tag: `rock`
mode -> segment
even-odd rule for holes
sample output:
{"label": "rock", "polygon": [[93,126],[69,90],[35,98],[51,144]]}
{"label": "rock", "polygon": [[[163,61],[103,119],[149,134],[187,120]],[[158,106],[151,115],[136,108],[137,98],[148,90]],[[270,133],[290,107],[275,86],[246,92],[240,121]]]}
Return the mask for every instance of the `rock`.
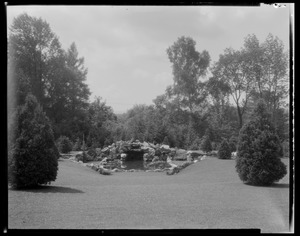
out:
{"label": "rock", "polygon": [[111,171],[107,170],[108,169],[102,168],[100,167],[98,170],[99,173],[103,175],[111,175]]}
{"label": "rock", "polygon": [[170,149],[169,145],[161,145],[160,147],[160,151],[166,153],[170,153],[171,151],[171,149]]}
{"label": "rock", "polygon": [[82,161],[78,161],[78,163],[83,164],[83,162]]}
{"label": "rock", "polygon": [[127,156],[127,154],[123,153],[121,154],[121,158],[126,158]]}

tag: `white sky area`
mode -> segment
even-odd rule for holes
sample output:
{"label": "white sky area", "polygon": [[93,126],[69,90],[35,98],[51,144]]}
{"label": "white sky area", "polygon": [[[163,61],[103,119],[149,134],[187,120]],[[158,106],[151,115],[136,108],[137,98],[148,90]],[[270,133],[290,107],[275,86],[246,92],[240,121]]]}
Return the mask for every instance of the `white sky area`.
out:
{"label": "white sky area", "polygon": [[24,12],[32,16],[39,17],[48,22],[53,32],[58,36],[63,48],[67,49],[75,41],[80,57],[85,57],[85,67],[88,68],[87,83],[92,93],[89,100],[93,101],[95,96],[101,96],[106,102],[117,113],[125,112],[136,104],[153,104],[153,99],[164,93],[167,86],[173,84],[172,69],[166,51],[180,36],[191,36],[196,42],[197,51],[207,50],[211,57],[211,64],[219,59],[219,55],[223,53],[225,48],[231,47],[238,50],[243,46],[244,38],[249,34],[255,34],[262,43],[269,33],[279,37],[285,45],[285,50],[289,50],[289,25],[290,9],[293,13],[293,5],[277,8],[271,5],[263,5],[259,7],[247,7],[183,6],[46,6],[36,6],[32,5],[7,7],[7,19],[8,27],[11,25],[13,18]]}

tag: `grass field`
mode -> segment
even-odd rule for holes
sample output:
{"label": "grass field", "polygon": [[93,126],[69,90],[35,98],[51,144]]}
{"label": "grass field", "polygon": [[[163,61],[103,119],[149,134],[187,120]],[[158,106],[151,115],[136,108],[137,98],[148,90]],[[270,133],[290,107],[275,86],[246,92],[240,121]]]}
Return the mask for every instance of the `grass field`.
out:
{"label": "grass field", "polygon": [[[246,185],[241,182],[235,170],[235,161],[211,158],[203,160],[185,168],[177,175],[169,176],[162,172],[132,172],[114,173],[110,176],[101,175],[89,168],[67,160],[59,160],[59,169],[57,180],[50,185],[33,190],[8,190],[8,223],[9,229],[187,229],[220,229],[259,228],[263,232],[289,232],[289,175],[285,176],[280,182],[268,187],[258,187]],[[282,160],[288,165],[288,159]]]}

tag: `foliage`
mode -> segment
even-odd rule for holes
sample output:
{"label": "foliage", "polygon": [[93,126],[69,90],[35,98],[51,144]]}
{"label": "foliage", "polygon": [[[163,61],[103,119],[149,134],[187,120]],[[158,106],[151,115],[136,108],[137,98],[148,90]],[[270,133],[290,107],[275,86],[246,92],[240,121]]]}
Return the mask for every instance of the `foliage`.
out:
{"label": "foliage", "polygon": [[[196,48],[196,42],[193,38],[183,36],[179,38],[166,50],[168,58],[172,66],[173,84],[165,88],[165,93],[158,96],[153,100],[154,105],[136,105],[123,114],[116,116],[111,107],[106,104],[101,97],[95,97],[94,101],[89,101],[90,92],[86,82],[88,69],[84,67],[84,58],[80,57],[75,42],[65,50],[61,46],[59,39],[51,29],[49,24],[40,18],[32,17],[25,13],[16,17],[9,29],[8,46],[8,112],[15,110],[17,105],[24,104],[27,94],[32,93],[37,99],[51,122],[55,140],[62,136],[67,136],[74,144],[73,150],[83,150],[81,146],[83,142],[88,147],[99,148],[119,140],[137,139],[141,141],[164,143],[166,136],[171,147],[199,149],[201,143],[198,139],[207,135],[215,148],[224,138],[228,140],[233,136],[237,136],[240,129],[250,118],[250,114],[259,98],[264,98],[272,115],[272,120],[282,143],[289,137],[288,111],[284,107],[287,94],[288,66],[287,56],[282,41],[270,34],[262,44],[255,35],[249,35],[245,37],[243,47],[239,50],[227,48],[216,63],[210,68],[210,57],[207,51],[198,52]],[[209,68],[211,72],[210,78],[206,77]],[[234,145],[230,141],[231,151]],[[230,104],[233,98],[234,105]]]}
{"label": "foliage", "polygon": [[167,136],[166,135],[162,143],[162,144],[169,145],[169,141]]}
{"label": "foliage", "polygon": [[285,164],[280,161],[280,150],[281,144],[274,127],[270,120],[271,116],[267,111],[265,103],[261,100],[258,103],[256,108],[253,113],[252,118],[242,129],[240,132],[238,146],[238,153],[236,161],[236,169],[239,175],[240,179],[244,182],[256,185],[268,185],[279,180],[285,176],[287,172]]}
{"label": "foliage", "polygon": [[236,137],[232,136],[229,141],[230,150],[231,152],[235,152],[237,148],[236,146],[237,146],[238,139]]}
{"label": "foliage", "polygon": [[79,138],[77,138],[72,148],[73,151],[80,151],[81,150],[81,146],[82,144]]}
{"label": "foliage", "polygon": [[64,136],[60,136],[58,140],[56,142],[58,149],[61,153],[70,153],[68,152],[72,151],[72,149],[73,145],[71,141],[68,137]]}
{"label": "foliage", "polygon": [[212,147],[209,135],[205,135],[203,139],[202,138],[201,146],[201,150],[205,152],[210,152],[212,151]]}
{"label": "foliage", "polygon": [[218,155],[219,159],[230,159],[231,157],[231,152],[230,147],[227,141],[227,140],[224,139],[221,143],[218,151]]}
{"label": "foliage", "polygon": [[79,58],[75,43],[71,44],[70,48],[66,51],[62,49],[59,39],[51,29],[49,24],[40,18],[32,17],[25,13],[15,18],[9,30],[8,49],[8,81],[14,81],[14,84],[9,82],[8,97],[16,96],[16,103],[9,103],[9,109],[13,109],[16,106],[24,104],[25,98],[27,94],[32,93],[43,108],[52,123],[55,138],[64,135],[72,138],[78,136],[84,131],[85,127],[84,111],[88,103],[90,92],[85,82],[87,71],[84,67],[84,58]]}
{"label": "foliage", "polygon": [[170,61],[172,64],[173,71],[174,85],[168,88],[169,90],[169,94],[177,96],[180,100],[180,104],[183,108],[187,107],[192,113],[194,106],[201,103],[205,100],[206,96],[204,85],[198,78],[206,74],[209,65],[210,59],[209,53],[206,51],[201,52],[201,53],[196,50],[196,42],[191,38],[182,36],[170,47],[166,50]]}
{"label": "foliage", "polygon": [[188,150],[199,150],[200,148],[201,143],[201,139],[200,138],[196,138],[193,142],[188,148]]}
{"label": "foliage", "polygon": [[25,104],[17,109],[14,122],[11,125],[10,130],[10,136],[8,154],[8,179],[10,184],[15,187],[32,187],[41,184],[45,184],[55,180],[57,175],[59,154],[54,141],[53,132],[49,120],[33,95],[28,95],[25,100]]}

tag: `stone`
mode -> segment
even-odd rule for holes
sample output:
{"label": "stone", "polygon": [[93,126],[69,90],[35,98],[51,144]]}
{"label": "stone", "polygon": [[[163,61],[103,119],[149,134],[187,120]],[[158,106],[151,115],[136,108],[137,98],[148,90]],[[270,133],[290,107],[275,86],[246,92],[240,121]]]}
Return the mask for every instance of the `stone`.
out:
{"label": "stone", "polygon": [[103,175],[111,175],[111,171],[107,170],[108,169],[102,168],[100,167],[98,170],[99,173]]}

